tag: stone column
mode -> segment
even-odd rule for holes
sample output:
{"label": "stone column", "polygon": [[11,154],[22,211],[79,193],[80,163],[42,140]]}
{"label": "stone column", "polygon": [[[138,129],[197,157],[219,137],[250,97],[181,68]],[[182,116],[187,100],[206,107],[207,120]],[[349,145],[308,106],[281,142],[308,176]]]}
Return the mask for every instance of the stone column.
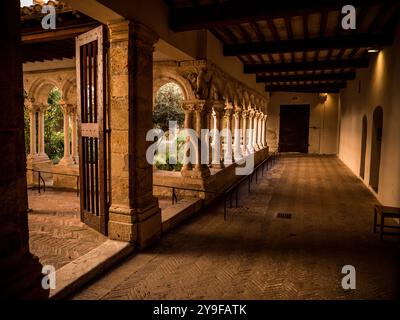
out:
{"label": "stone column", "polygon": [[223,138],[224,140],[224,164],[228,164],[228,165],[233,163],[232,142],[231,120],[232,110],[233,112],[233,107],[231,103],[227,100],[226,102],[224,118],[224,124],[225,134]]}
{"label": "stone column", "polygon": [[63,165],[69,166],[74,164],[72,157],[71,158],[70,144],[69,127],[70,127],[69,123],[71,107],[68,105],[63,101],[61,101],[60,104],[63,112],[64,128],[63,127],[64,135],[64,155],[62,159],[60,160],[60,164]]}
{"label": "stone column", "polygon": [[259,112],[258,123],[259,132],[258,133],[257,142],[259,149],[262,149],[263,147],[262,140],[263,124],[262,125],[263,119],[263,114],[260,110]]}
{"label": "stone column", "polygon": [[241,134],[242,138],[242,142],[241,147],[242,155],[246,155],[248,154],[247,143],[247,126],[248,110],[244,108],[244,103],[243,105],[242,116],[242,130]]}
{"label": "stone column", "polygon": [[72,109],[72,118],[71,116],[72,124],[72,131],[71,138],[72,142],[71,145],[72,149],[71,154],[72,159],[75,164],[79,164],[78,146],[77,127],[77,123],[78,119],[77,114],[77,108],[75,105]]}
{"label": "stone column", "polygon": [[254,153],[253,141],[254,131],[254,122],[253,120],[255,115],[255,111],[249,105],[249,122],[248,131],[247,148],[249,153]]}
{"label": "stone column", "polygon": [[258,134],[259,134],[258,121],[259,113],[257,109],[256,108],[255,113],[253,119],[253,126],[254,130],[253,135],[253,142],[252,142],[254,150],[256,151],[260,150],[259,149],[257,142]]}
{"label": "stone column", "polygon": [[37,106],[38,114],[38,154],[40,158],[44,160],[49,160],[48,156],[45,152],[45,139],[44,118],[44,114],[47,108],[47,105],[43,104],[41,104]]}
{"label": "stone column", "polygon": [[236,105],[234,111],[234,157],[235,161],[237,161],[243,158],[241,152],[240,137],[241,139],[240,128],[241,108],[237,105]]}
{"label": "stone column", "polygon": [[263,136],[263,142],[265,147],[269,146],[268,145],[267,140],[267,121],[268,117],[265,113],[264,118],[264,122],[263,120],[264,125]]}
{"label": "stone column", "polygon": [[[193,105],[188,103],[185,101],[182,106],[185,115],[184,122],[184,127],[185,131],[188,130],[192,129],[192,119]],[[185,147],[186,149],[184,151],[187,158],[188,159],[189,159],[190,153],[190,149],[192,149],[188,146],[191,144],[191,138],[188,132],[186,132],[186,143]],[[182,175],[184,175],[188,174],[188,171],[192,170],[192,164],[190,161],[184,164],[183,165],[181,171]]]}
{"label": "stone column", "polygon": [[28,157],[29,159],[33,159],[37,154],[36,137],[36,111],[31,102],[29,101],[26,105],[27,110],[29,111],[30,125],[30,151]]}
{"label": "stone column", "polygon": [[20,44],[21,40],[20,25],[20,0],[11,0],[2,3],[0,10],[0,33],[2,41],[2,48],[0,52],[0,135],[0,154],[4,155],[0,158],[0,217],[1,221],[0,234],[0,272],[1,276],[0,287],[0,299],[42,299],[48,297],[49,291],[42,288],[41,283],[43,275],[41,274],[42,266],[39,262],[38,258],[32,255],[29,250],[29,240],[27,211],[28,207],[26,173],[26,162],[24,141],[23,84],[22,62],[20,58],[21,50]]}
{"label": "stone column", "polygon": [[161,234],[161,213],[158,203],[158,199],[153,196],[153,165],[146,160],[146,152],[152,142],[146,140],[146,133],[153,128],[152,118],[153,102],[153,49],[158,36],[146,26],[132,21],[121,20],[108,24],[110,44],[109,51],[109,92],[111,163],[111,202],[109,212],[108,232],[111,239],[132,242],[140,248],[147,246],[159,238]]}
{"label": "stone column", "polygon": [[222,138],[221,133],[223,126],[223,119],[224,121],[223,115],[225,104],[221,101],[217,101],[219,102],[214,103],[213,107],[215,112],[215,129],[218,130],[219,134],[219,138],[216,142],[215,148],[219,150],[214,150],[215,154],[215,163],[212,164],[212,167],[215,168],[220,169],[224,168],[224,159]]}
{"label": "stone column", "polygon": [[195,176],[199,178],[203,178],[210,175],[210,171],[208,166],[206,163],[202,163],[202,156],[201,133],[201,129],[207,129],[208,125],[207,119],[210,112],[209,108],[210,108],[209,104],[205,100],[200,100],[195,104],[194,109],[196,122],[196,126],[195,128],[198,136],[197,153],[195,168],[194,167],[195,172]]}

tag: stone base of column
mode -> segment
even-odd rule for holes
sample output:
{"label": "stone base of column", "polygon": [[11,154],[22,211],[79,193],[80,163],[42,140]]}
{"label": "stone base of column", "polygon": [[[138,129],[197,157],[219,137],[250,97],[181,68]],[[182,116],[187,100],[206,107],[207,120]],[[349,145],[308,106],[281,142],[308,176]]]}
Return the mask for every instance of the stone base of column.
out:
{"label": "stone base of column", "polygon": [[[35,157],[28,157],[27,160],[27,167],[28,169],[32,169],[36,171],[42,171],[47,173],[41,173],[41,177],[46,180],[51,179],[52,179],[53,175],[52,176],[53,165],[52,161],[47,158],[47,159],[37,156],[33,156]],[[31,170],[27,170],[27,182],[28,186],[39,183],[38,182],[38,173]]]}
{"label": "stone base of column", "polygon": [[59,164],[65,166],[71,166],[75,164],[74,160],[73,160],[72,156],[65,156],[60,160]]}
{"label": "stone base of column", "polygon": [[[77,183],[78,181],[76,176],[80,175],[79,174],[79,166],[73,163],[71,164],[65,165],[60,162],[59,164],[54,166],[53,169],[53,187],[56,188],[71,190],[76,190],[78,187]],[[66,174],[68,175],[63,175]]]}
{"label": "stone base of column", "polygon": [[43,266],[39,263],[39,259],[35,256],[29,254],[24,257],[7,257],[7,259],[0,259],[0,271],[4,280],[0,282],[0,299],[43,299],[47,299],[49,295],[49,291],[42,288],[41,282],[44,276],[41,272]]}
{"label": "stone base of column", "polygon": [[79,156],[72,156],[72,158],[75,164],[78,165],[79,165]]}
{"label": "stone base of column", "polygon": [[236,150],[236,152],[234,152],[234,161],[236,162],[242,159],[243,157],[242,152],[241,154],[241,150]]}
{"label": "stone base of column", "polygon": [[222,161],[219,163],[213,164],[210,166],[214,169],[221,169],[225,168],[224,163]]}
{"label": "stone base of column", "polygon": [[200,167],[196,167],[192,170],[193,172],[193,177],[198,178],[205,178],[210,176],[211,174],[211,173],[208,166],[206,165],[201,165]]}
{"label": "stone base of column", "polygon": [[134,243],[140,249],[147,247],[157,241],[161,236],[162,225],[161,216],[161,210],[158,205],[158,201],[155,199],[155,203],[145,208],[140,209],[138,208],[131,208],[115,205],[110,207],[109,212],[108,233],[109,239]]}

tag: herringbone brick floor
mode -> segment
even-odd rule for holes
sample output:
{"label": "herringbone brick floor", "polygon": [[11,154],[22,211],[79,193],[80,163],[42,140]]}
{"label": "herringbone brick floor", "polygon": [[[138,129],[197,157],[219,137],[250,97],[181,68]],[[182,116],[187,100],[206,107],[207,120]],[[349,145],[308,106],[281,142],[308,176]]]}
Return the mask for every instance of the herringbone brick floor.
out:
{"label": "herringbone brick floor", "polygon": [[79,199],[74,192],[65,192],[48,190],[44,193],[38,194],[36,190],[28,190],[29,208],[33,210],[28,213],[29,235],[30,252],[39,257],[40,262],[44,265],[52,265],[57,269],[81,256],[95,248],[108,239],[104,236],[88,227],[80,221],[79,204]]}
{"label": "herringbone brick floor", "polygon": [[[357,178],[335,157],[306,156],[281,158],[276,166],[254,185],[250,194],[243,188],[240,197],[240,209],[229,209],[229,221],[223,221],[222,206],[216,206],[208,209],[164,236],[156,246],[141,253],[132,256],[76,294],[73,299],[383,299],[399,297],[399,242],[396,237],[380,243],[377,235],[372,233],[372,216],[375,199]],[[356,269],[356,290],[345,291],[341,286],[341,270],[344,265],[353,265]],[[277,212],[293,213],[292,219],[276,219]]]}

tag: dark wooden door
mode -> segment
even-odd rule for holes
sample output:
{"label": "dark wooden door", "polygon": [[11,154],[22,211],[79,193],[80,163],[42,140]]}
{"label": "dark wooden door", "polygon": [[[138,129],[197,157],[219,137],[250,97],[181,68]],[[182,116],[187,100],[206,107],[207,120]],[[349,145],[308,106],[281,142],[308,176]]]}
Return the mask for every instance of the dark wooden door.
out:
{"label": "dark wooden door", "polygon": [[81,35],[76,38],[76,60],[77,82],[78,121],[80,180],[81,220],[88,225],[103,234],[107,234],[108,210],[107,187],[107,149],[106,145],[107,141],[106,86],[106,77],[105,62],[106,54],[104,44],[104,27],[101,26]]}
{"label": "dark wooden door", "polygon": [[282,105],[280,108],[280,121],[279,144],[279,152],[295,152],[308,153],[309,127],[310,105]]}

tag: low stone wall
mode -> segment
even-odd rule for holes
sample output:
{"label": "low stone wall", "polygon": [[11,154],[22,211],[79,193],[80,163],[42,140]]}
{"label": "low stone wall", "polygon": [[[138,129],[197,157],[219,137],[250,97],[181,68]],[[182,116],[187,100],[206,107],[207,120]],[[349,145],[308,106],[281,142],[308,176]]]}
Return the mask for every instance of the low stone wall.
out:
{"label": "low stone wall", "polygon": [[47,159],[40,160],[36,160],[28,159],[27,162],[27,183],[28,187],[32,187],[34,185],[38,184],[38,182],[39,176],[37,171],[43,171],[40,176],[46,181],[51,181],[53,177],[53,164],[51,160]]}
{"label": "low stone wall", "polygon": [[[196,198],[205,199],[205,205],[207,205],[219,195],[211,193],[205,191],[210,191],[220,193],[224,192],[228,188],[244,176],[237,175],[235,170],[238,166],[237,164],[233,164],[221,169],[211,169],[211,176],[204,179],[199,179],[183,177],[180,172],[173,172],[157,170],[153,171],[153,184],[157,186],[153,186],[153,194],[158,197],[171,198],[172,192],[172,188],[158,187],[157,185],[173,186],[177,188],[186,188],[199,190],[203,190],[206,192],[202,192],[176,189],[176,193],[178,198]],[[269,151],[268,148],[264,148],[254,153],[254,164],[255,166],[265,159],[268,155]]]}
{"label": "low stone wall", "polygon": [[77,182],[79,182],[77,176],[79,176],[79,167],[78,165],[68,166],[63,165],[59,164],[60,165],[55,165],[53,168],[53,187],[58,189],[73,190],[77,190],[78,186]]}

